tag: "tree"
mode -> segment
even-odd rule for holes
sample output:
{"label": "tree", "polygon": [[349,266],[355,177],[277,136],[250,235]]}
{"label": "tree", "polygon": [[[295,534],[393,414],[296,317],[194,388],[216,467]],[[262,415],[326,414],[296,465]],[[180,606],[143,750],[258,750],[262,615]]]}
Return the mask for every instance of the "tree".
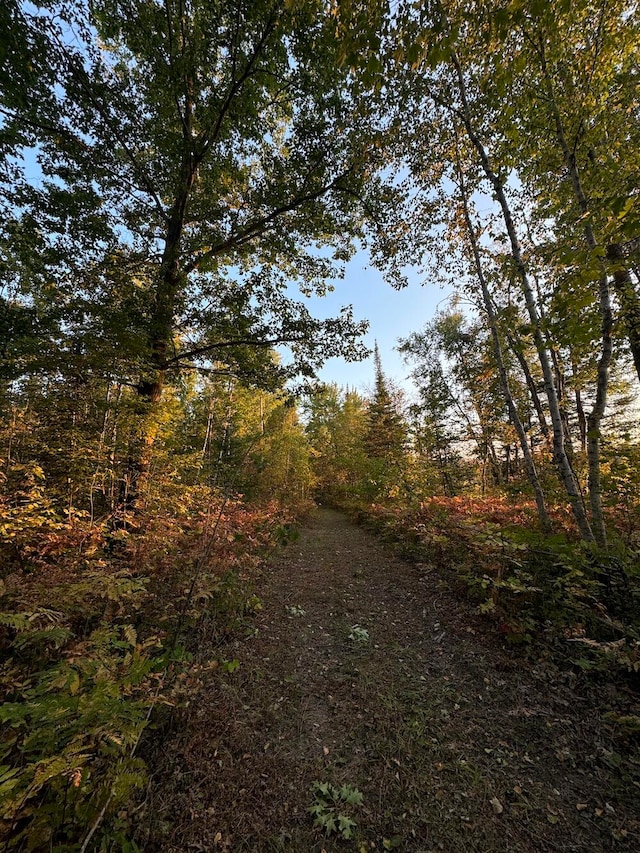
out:
{"label": "tree", "polygon": [[510,421],[516,432],[524,459],[528,478],[534,492],[539,519],[543,530],[550,531],[551,525],[545,498],[524,426],[516,404],[505,362],[502,343],[500,337],[496,313],[484,268],[474,225],[472,221],[465,175],[458,156],[456,162],[458,186],[467,241],[475,270],[475,276],[481,292],[483,305],[490,331],[493,354],[501,388],[507,407]]}
{"label": "tree", "polygon": [[357,392],[338,388],[335,384],[319,386],[307,399],[305,409],[306,421],[306,433],[312,449],[312,463],[316,479],[318,493],[321,499],[338,503],[352,499],[363,492],[369,471],[369,464],[364,446],[364,438],[367,427],[367,414],[366,401]]}
{"label": "tree", "polygon": [[377,341],[374,350],[374,366],[375,372],[374,391],[368,405],[367,430],[364,439],[364,446],[370,458],[393,464],[398,464],[403,456],[407,436],[405,423],[397,408],[397,403],[393,398],[388,386],[388,382],[383,372]]}
{"label": "tree", "polygon": [[[627,118],[634,111],[628,100],[637,73],[632,47],[637,40],[637,10],[628,3],[596,4],[586,1],[577,7],[561,4],[528,7],[521,4],[483,6],[472,16],[456,3],[401,4],[394,15],[395,42],[404,42],[404,54],[389,43],[387,63],[396,70],[397,152],[409,162],[414,182],[411,217],[412,231],[433,245],[452,208],[446,182],[455,178],[455,164],[460,157],[476,191],[493,200],[502,222],[491,213],[487,219],[491,238],[505,242],[505,283],[520,290],[518,298],[542,374],[547,412],[536,406],[549,424],[555,462],[583,539],[606,542],[599,495],[599,444],[614,346],[606,246],[627,241],[637,222],[635,195],[629,181],[636,160],[626,152],[623,139],[634,148],[636,129]],[[573,341],[586,346],[594,395],[587,436],[591,517],[585,511],[581,484],[573,468],[559,347],[549,333],[562,316],[575,320]],[[567,298],[563,315],[550,315],[544,301],[572,277],[567,274],[571,267],[580,278],[582,290]],[[620,175],[594,166],[595,142],[603,153],[610,137],[616,158],[625,163]],[[592,175],[593,199],[605,200],[604,239],[595,239],[596,206],[584,190],[586,175]],[[533,218],[544,247],[530,243],[527,223]],[[553,259],[540,277],[536,268],[543,247]],[[631,298],[630,273],[618,264],[618,280],[625,276],[625,298]],[[444,212],[435,219],[426,215],[444,200]],[[553,69],[541,63],[545,53],[553,57]],[[456,262],[444,262],[452,270]]]}
{"label": "tree", "polygon": [[[428,486],[422,491],[428,495],[439,490],[444,496],[453,497],[457,495],[462,484],[461,465],[462,459],[459,449],[464,443],[464,437],[461,433],[459,419],[453,409],[453,395],[439,359],[434,357],[427,362],[422,361],[414,368],[413,375],[418,388],[419,402],[410,406],[409,412],[412,437],[422,480]],[[411,340],[403,342],[402,350],[412,357],[416,337],[412,336]],[[432,466],[437,473],[437,485],[429,489],[429,474]]]}
{"label": "tree", "polygon": [[490,341],[481,323],[467,318],[459,308],[455,307],[449,311],[440,313],[419,332],[414,333],[401,342],[400,350],[414,365],[412,376],[419,392],[420,403],[416,408],[425,419],[436,441],[436,448],[448,457],[456,456],[452,449],[456,445],[463,447],[468,457],[472,447],[481,463],[481,485],[483,494],[486,488],[488,469],[495,485],[500,485],[503,479],[501,465],[494,445],[510,446],[512,438],[505,417],[505,403],[501,396],[490,351]]}
{"label": "tree", "polygon": [[[2,94],[3,136],[10,157],[30,148],[42,174],[40,187],[16,172],[9,202],[8,241],[14,255],[35,256],[39,274],[29,290],[48,290],[49,301],[77,305],[83,321],[104,334],[111,327],[111,347],[119,350],[140,400],[138,435],[132,447],[128,489],[130,504],[136,500],[147,474],[163,388],[181,369],[193,369],[209,359],[226,362],[255,380],[298,373],[308,376],[329,355],[357,356],[360,327],[346,310],[339,319],[317,321],[285,291],[291,279],[299,281],[304,292],[322,292],[335,267],[351,255],[353,237],[361,236],[364,212],[378,207],[379,192],[366,155],[373,132],[348,70],[340,65],[332,18],[322,4],[237,0],[179,2],[175,0],[99,0],[87,7],[78,0],[55,10],[25,6],[12,11],[21,40],[14,56],[30,58],[38,84],[32,89],[30,75],[14,73],[13,87]],[[288,369],[255,354],[288,343],[295,359]],[[107,313],[113,300],[123,308],[120,322],[110,324]],[[43,235],[43,247],[27,246],[36,231]],[[320,243],[332,246],[332,254],[316,250]],[[21,281],[29,279],[22,263]]]}

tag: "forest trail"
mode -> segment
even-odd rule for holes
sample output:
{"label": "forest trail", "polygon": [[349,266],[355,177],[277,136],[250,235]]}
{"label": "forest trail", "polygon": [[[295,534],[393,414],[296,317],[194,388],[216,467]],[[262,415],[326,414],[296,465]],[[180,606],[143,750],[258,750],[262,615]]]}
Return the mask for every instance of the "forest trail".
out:
{"label": "forest trail", "polygon": [[[528,663],[487,632],[469,604],[448,591],[434,567],[408,565],[372,536],[332,510],[317,509],[298,538],[267,569],[257,590],[264,605],[252,623],[256,630],[224,651],[241,664],[233,673],[203,669],[201,688],[191,699],[180,728],[156,763],[147,803],[146,835],[137,840],[142,850],[310,853],[352,851],[530,853],[640,849],[637,797],[618,769],[621,745],[612,743],[594,687],[547,661]],[[313,828],[313,782],[350,786],[362,793],[362,803],[337,804],[332,815],[351,818],[357,825],[350,839]],[[317,799],[319,813],[331,818],[329,792]]]}

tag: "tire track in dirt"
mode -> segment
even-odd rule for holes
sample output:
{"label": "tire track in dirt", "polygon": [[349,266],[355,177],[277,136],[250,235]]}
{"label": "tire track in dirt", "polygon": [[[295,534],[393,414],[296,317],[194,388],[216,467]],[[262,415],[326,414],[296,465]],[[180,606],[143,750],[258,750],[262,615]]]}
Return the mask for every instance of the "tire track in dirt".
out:
{"label": "tire track in dirt", "polygon": [[[525,663],[485,631],[470,607],[446,589],[436,569],[410,565],[339,513],[321,508],[304,527],[299,540],[289,545],[266,571],[258,591],[264,606],[255,621],[255,634],[236,642],[224,653],[241,661],[233,675],[210,670],[186,711],[180,731],[165,748],[148,795],[144,850],[309,853],[395,849],[412,853],[503,853],[632,851],[640,848],[638,808],[615,762],[620,746],[612,742],[601,718],[597,693],[548,662]],[[314,780],[358,788],[363,804],[342,809],[358,823],[353,840],[319,833],[309,812]]]}

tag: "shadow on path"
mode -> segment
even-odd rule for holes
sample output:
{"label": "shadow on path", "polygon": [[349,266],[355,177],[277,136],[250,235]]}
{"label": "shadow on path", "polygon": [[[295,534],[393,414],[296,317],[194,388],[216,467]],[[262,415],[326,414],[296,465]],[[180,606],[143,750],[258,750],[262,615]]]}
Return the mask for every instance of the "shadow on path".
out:
{"label": "shadow on path", "polygon": [[[640,849],[636,800],[619,767],[619,745],[612,744],[598,709],[598,697],[571,673],[562,672],[548,662],[526,663],[501,648],[499,641],[485,633],[470,607],[446,590],[436,571],[409,565],[339,513],[321,508],[265,573],[258,591],[264,606],[255,619],[256,634],[234,644],[225,654],[241,662],[234,674],[209,671],[155,773],[147,807],[153,821],[144,850],[311,853],[394,849],[411,853],[517,853],[629,851]],[[321,833],[310,813],[313,781],[349,786],[362,792],[362,804],[333,804],[321,796],[324,815],[346,816],[357,823],[351,839]]]}

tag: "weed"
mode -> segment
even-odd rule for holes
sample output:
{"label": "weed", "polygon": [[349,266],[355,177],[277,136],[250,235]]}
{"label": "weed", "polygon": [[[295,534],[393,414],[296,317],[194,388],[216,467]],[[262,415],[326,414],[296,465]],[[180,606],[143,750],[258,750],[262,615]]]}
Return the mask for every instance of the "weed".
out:
{"label": "weed", "polygon": [[357,823],[351,816],[355,808],[363,803],[363,794],[351,785],[345,784],[339,787],[327,782],[315,781],[312,786],[314,801],[308,810],[314,817],[314,825],[320,828],[328,835],[336,833],[346,840],[353,838],[354,831],[357,827]]}
{"label": "weed", "polygon": [[351,626],[350,632],[348,636],[348,639],[356,643],[364,644],[368,643],[370,638],[367,630],[356,624],[356,625]]}
{"label": "weed", "polygon": [[299,536],[299,529],[296,525],[289,523],[285,524],[282,524],[277,527],[274,532],[274,539],[277,544],[281,546],[285,546],[298,540]]}

